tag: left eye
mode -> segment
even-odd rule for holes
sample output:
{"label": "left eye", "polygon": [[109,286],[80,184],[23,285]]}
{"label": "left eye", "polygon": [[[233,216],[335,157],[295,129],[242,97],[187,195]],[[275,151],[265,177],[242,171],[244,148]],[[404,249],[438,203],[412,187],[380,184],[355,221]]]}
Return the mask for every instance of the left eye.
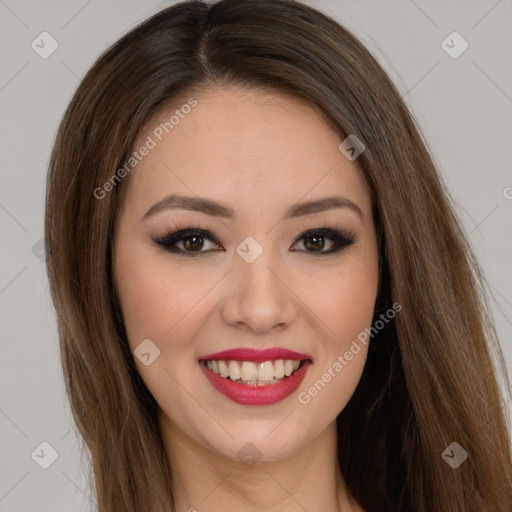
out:
{"label": "left eye", "polygon": [[[211,242],[215,248],[219,249],[221,246],[215,242],[215,238],[211,233],[201,230],[182,230],[166,235],[154,240],[155,243],[163,247],[168,251],[183,256],[196,256],[212,251],[203,251],[205,239]],[[322,228],[314,230],[310,230],[302,234],[295,240],[294,245],[304,239],[303,245],[307,249],[302,252],[316,253],[320,255],[331,254],[351,245],[356,241],[354,235],[347,233],[343,233],[327,228]],[[332,244],[330,250],[324,251],[326,239],[331,240]],[[178,244],[182,244],[182,248],[178,247]]]}
{"label": "left eye", "polygon": [[[329,237],[325,235],[317,233],[310,233],[305,235],[298,239],[299,243],[303,239],[302,245],[307,248],[311,248],[311,251],[306,252],[318,252],[323,250],[325,245],[325,240],[331,240],[332,243],[331,246],[336,246],[336,242]],[[326,252],[331,252],[330,250]]]}
{"label": "left eye", "polygon": [[[192,253],[203,253],[208,251],[201,251],[204,245],[205,240],[212,242],[213,237],[207,236],[209,234],[201,231],[200,231],[190,231],[184,233],[180,232],[174,233],[165,237],[163,243],[156,241],[165,247],[168,251],[177,253],[183,255],[189,255],[193,256],[196,254],[189,254],[188,251]],[[181,243],[184,249],[178,247],[176,246]],[[217,244],[212,244],[216,247],[220,246]]]}

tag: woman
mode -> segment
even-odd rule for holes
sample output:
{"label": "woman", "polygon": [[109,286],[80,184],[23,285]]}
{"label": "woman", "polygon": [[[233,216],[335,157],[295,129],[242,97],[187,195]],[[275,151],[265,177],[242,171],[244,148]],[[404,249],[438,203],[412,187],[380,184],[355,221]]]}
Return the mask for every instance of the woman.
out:
{"label": "woman", "polygon": [[388,77],[365,48],[346,29],[314,9],[290,0],[223,0],[211,6],[201,1],[185,1],[161,11],[125,35],[100,57],[79,86],[62,121],[51,159],[47,186],[46,244],[48,272],[58,319],[64,375],[74,416],[91,460],[99,511],[240,510],[418,511],[505,512],[512,502],[512,468],[509,437],[491,354],[501,355],[481,288],[482,276],[415,122]]}

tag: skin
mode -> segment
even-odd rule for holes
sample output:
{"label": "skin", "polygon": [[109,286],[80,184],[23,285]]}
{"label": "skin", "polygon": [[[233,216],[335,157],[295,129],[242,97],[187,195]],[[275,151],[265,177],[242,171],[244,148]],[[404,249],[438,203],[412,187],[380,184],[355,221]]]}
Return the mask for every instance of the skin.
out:
{"label": "skin", "polygon": [[[302,101],[252,90],[210,89],[194,96],[199,103],[131,172],[116,225],[113,255],[116,287],[132,353],[144,339],[149,339],[160,349],[160,355],[147,367],[135,356],[137,368],[160,407],[159,424],[174,477],[177,510],[243,511],[362,511],[346,488],[336,456],[336,417],[349,401],[361,377],[367,354],[366,346],[307,404],[300,403],[297,396],[312,386],[351,345],[359,333],[370,327],[378,288],[378,247],[369,194],[354,162],[349,161],[338,149],[341,139],[315,110]],[[281,347],[312,355],[314,360],[298,390],[281,402],[265,406],[244,406],[232,401],[212,388],[198,364],[200,356],[236,347],[264,348]],[[234,207],[238,218],[232,220],[184,210],[169,210],[141,219],[152,206],[170,193],[213,198]],[[153,239],[186,226],[210,230],[216,239],[204,239],[201,256],[181,257],[154,243]],[[356,243],[330,255],[320,255],[297,239],[305,230],[326,227],[353,231]],[[361,208],[362,218],[350,208],[338,208],[293,219],[283,219],[283,213],[290,205],[337,194],[349,199]],[[263,253],[249,265],[234,250],[249,235],[263,247]],[[252,467],[238,459],[237,452],[249,442],[261,452],[261,459]],[[172,112],[167,111],[156,117],[138,142],[143,143],[156,125],[169,119]],[[324,253],[335,243],[325,237]],[[185,251],[184,239],[177,246]]]}

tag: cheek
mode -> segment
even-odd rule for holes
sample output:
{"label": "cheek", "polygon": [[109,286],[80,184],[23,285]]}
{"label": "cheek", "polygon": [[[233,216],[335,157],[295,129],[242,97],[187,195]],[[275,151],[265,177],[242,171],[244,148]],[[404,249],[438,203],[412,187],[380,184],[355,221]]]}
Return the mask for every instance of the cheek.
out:
{"label": "cheek", "polygon": [[361,331],[370,326],[374,312],[377,287],[377,278],[374,279],[367,274],[345,273],[333,279],[334,283],[330,286],[328,295],[323,300],[323,320],[328,327],[331,335],[328,339],[329,343],[333,343],[342,349],[354,339]]}
{"label": "cheek", "polygon": [[322,418],[322,424],[333,421],[349,402],[360,380],[367,358],[369,337],[365,335],[365,330],[370,328],[374,312],[378,275],[367,268],[367,272],[353,272],[339,273],[332,278],[325,294],[314,299],[318,309],[316,313],[321,320],[315,325],[324,327],[318,330],[319,359],[313,367],[314,371],[306,379],[297,398],[299,403],[308,409],[308,418]]}
{"label": "cheek", "polygon": [[323,326],[323,337],[320,341],[324,343],[326,349],[329,353],[333,349],[341,351],[345,351],[361,332],[370,327],[373,318],[378,285],[378,259],[376,250],[373,246],[367,251],[349,255],[335,268],[331,268],[314,279],[315,286],[311,286],[311,280],[304,284],[311,291],[305,296],[306,290],[302,292],[304,297],[308,297],[308,305],[314,312],[319,320],[317,324]]}
{"label": "cheek", "polygon": [[[119,255],[115,261],[116,288],[122,312],[129,345],[138,371],[152,395],[165,410],[182,409],[186,404],[180,391],[182,386],[191,379],[191,370],[199,377],[201,369],[193,367],[190,343],[203,324],[200,318],[203,314],[201,310],[201,299],[208,283],[204,279],[200,282],[196,274],[189,271],[179,272],[170,271],[169,262],[165,254],[155,257],[153,247],[148,251],[147,247],[138,248],[134,242],[132,251]],[[160,351],[158,355],[149,365],[145,365],[134,352],[141,343],[148,338]],[[151,346],[150,351],[156,350]]]}
{"label": "cheek", "polygon": [[308,411],[306,416],[312,424],[319,423],[326,425],[335,419],[346,406],[352,397],[360,380],[365,365],[367,353],[367,348],[362,343],[356,354],[351,353],[351,361],[345,358],[346,351],[337,351],[318,365],[310,379],[301,389],[297,397],[297,401],[301,410]]}
{"label": "cheek", "polygon": [[346,405],[356,389],[365,366],[370,338],[365,331],[371,327],[373,318],[378,285],[378,259],[376,252],[368,251],[368,258],[348,258],[344,265],[329,273],[329,279],[325,276],[317,281],[323,284],[322,290],[315,288],[316,292],[310,299],[315,308],[315,313],[320,320],[316,324],[319,328],[318,345],[322,347],[320,351],[320,357],[298,398],[300,404],[311,408],[312,416],[321,415],[328,416],[327,420],[333,420]]}
{"label": "cheek", "polygon": [[191,272],[170,272],[165,256],[157,258],[153,257],[146,251],[133,251],[116,259],[116,287],[123,314],[123,318],[132,351],[143,339],[149,338],[162,348],[167,340],[173,339],[173,349],[180,350],[180,339],[187,339],[180,334],[185,328],[193,330],[193,320],[199,310],[201,295],[200,291],[204,289],[205,283],[198,281],[198,277]]}

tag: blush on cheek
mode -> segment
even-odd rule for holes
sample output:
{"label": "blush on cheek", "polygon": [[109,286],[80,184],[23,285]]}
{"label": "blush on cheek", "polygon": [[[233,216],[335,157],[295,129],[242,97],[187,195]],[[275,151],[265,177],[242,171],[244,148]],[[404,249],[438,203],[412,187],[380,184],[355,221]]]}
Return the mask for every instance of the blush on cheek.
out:
{"label": "blush on cheek", "polygon": [[200,306],[200,300],[204,293],[202,288],[199,289],[186,280],[182,282],[168,277],[164,278],[153,270],[139,266],[135,267],[126,267],[126,272],[121,278],[119,289],[124,321],[130,344],[134,348],[144,339],[149,338],[163,350],[173,339],[173,349],[179,350],[179,339],[192,339],[194,332],[187,332],[192,329],[191,322],[197,317]]}
{"label": "blush on cheek", "polygon": [[340,281],[336,284],[318,288],[318,292],[314,295],[309,294],[304,302],[308,305],[308,309],[313,312],[312,321],[323,327],[323,331],[330,345],[339,345],[341,350],[345,346],[350,346],[353,339],[371,325],[374,312],[376,293],[376,285],[364,279],[358,279],[356,275]]}

